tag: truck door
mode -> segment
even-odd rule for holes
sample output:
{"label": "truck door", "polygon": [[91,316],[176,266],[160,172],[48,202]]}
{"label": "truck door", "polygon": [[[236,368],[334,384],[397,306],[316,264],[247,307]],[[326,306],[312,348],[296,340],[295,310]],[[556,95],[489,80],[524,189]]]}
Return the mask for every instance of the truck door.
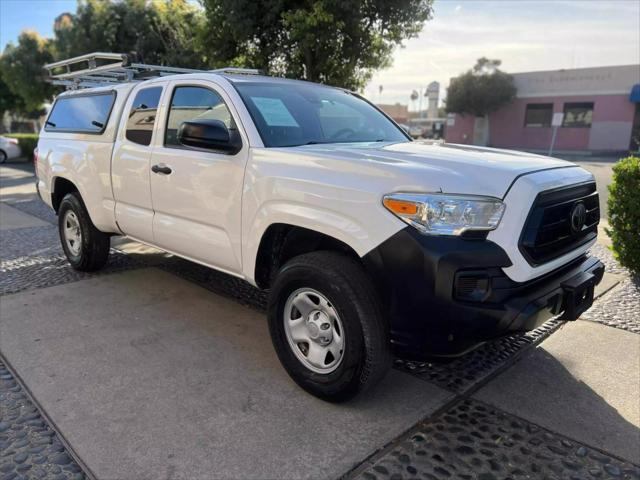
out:
{"label": "truck door", "polygon": [[150,164],[153,147],[154,126],[156,121],[157,111],[163,91],[163,85],[136,87],[125,106],[113,155],[111,168],[116,220],[120,229],[127,235],[153,244],[153,210],[150,186]]}
{"label": "truck door", "polygon": [[[151,186],[154,214],[153,223],[154,243],[163,249],[231,273],[241,273],[241,202],[244,171],[249,149],[246,135],[237,121],[238,117],[226,93],[210,81],[176,80],[170,84],[161,125],[158,130],[162,137],[157,139],[151,162]],[[182,146],[177,138],[177,133],[183,121],[220,120],[230,129],[237,128],[242,139],[242,148],[237,154],[226,154],[218,151]]]}

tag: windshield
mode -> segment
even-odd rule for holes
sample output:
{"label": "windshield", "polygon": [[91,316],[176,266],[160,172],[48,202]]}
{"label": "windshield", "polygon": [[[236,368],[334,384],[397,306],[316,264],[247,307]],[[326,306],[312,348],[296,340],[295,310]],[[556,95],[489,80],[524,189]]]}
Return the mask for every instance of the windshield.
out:
{"label": "windshield", "polygon": [[367,102],[350,93],[337,89],[311,84],[236,83],[235,85],[250,113],[266,147],[283,147],[322,143],[381,142],[391,141],[402,142],[409,140],[401,130],[380,112]]}

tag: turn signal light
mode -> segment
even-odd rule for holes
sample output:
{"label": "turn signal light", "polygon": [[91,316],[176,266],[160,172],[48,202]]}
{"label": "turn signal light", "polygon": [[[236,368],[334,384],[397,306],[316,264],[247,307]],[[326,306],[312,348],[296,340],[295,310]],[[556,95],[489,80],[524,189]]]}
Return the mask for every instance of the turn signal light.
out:
{"label": "turn signal light", "polygon": [[418,205],[413,202],[395,199],[386,197],[388,198],[384,198],[383,203],[388,209],[397,214],[414,215],[418,212]]}

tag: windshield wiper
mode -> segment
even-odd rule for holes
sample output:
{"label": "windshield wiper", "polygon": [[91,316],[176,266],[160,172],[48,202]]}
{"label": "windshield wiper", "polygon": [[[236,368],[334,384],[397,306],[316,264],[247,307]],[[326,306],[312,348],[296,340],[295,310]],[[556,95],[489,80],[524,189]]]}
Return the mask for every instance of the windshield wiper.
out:
{"label": "windshield wiper", "polygon": [[46,121],[45,124],[47,125],[55,128],[56,126],[56,124],[52,122],[48,121]]}
{"label": "windshield wiper", "polygon": [[313,140],[297,145],[292,145],[295,146],[315,145],[320,144],[333,144],[356,143],[367,143],[372,142],[370,143],[385,142],[389,140],[383,138],[381,139],[373,140],[339,141],[328,141],[330,142]]}

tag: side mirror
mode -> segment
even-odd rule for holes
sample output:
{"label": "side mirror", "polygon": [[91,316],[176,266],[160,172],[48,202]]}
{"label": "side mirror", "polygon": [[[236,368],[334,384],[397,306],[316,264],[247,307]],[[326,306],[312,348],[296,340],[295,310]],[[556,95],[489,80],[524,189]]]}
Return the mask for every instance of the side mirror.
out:
{"label": "side mirror", "polygon": [[201,120],[183,122],[178,129],[177,138],[180,143],[185,146],[205,149],[222,152],[226,154],[232,155],[240,151],[242,144],[240,135],[236,129],[228,129],[223,121],[211,119],[203,119]]}

